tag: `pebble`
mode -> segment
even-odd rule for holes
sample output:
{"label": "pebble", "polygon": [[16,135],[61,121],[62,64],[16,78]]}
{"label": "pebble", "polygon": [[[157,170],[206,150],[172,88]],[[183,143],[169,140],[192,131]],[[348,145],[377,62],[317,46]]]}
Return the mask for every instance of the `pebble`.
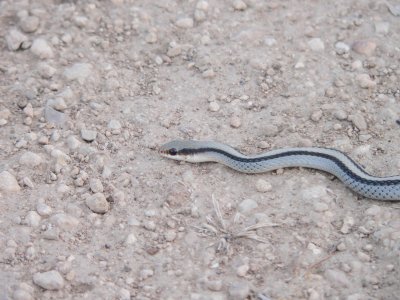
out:
{"label": "pebble", "polygon": [[361,88],[368,89],[376,87],[376,82],[372,80],[368,74],[361,74],[357,75],[356,79],[358,83]]}
{"label": "pebble", "polygon": [[318,212],[322,212],[330,210],[329,209],[329,208],[328,204],[327,204],[323,202],[315,202],[314,201],[313,206],[314,211]]}
{"label": "pebble", "polygon": [[167,230],[164,235],[166,240],[166,241],[171,242],[175,240],[177,236],[176,232],[173,230]]}
{"label": "pebble", "polygon": [[38,29],[40,22],[39,18],[36,16],[27,16],[23,18],[22,18],[19,24],[22,30],[27,33],[32,33],[36,31]]}
{"label": "pebble", "polygon": [[263,193],[268,192],[272,190],[272,184],[267,181],[262,179],[258,179],[256,183],[256,187],[257,191]]}
{"label": "pebble", "polygon": [[348,116],[349,121],[351,121],[355,127],[362,131],[362,130],[366,130],[368,127],[367,123],[364,118],[361,114],[354,114],[356,115],[352,115]]}
{"label": "pebble", "polygon": [[40,273],[35,273],[33,276],[33,282],[37,285],[41,287],[46,290],[58,290],[63,288],[64,286],[64,280],[60,273],[57,271],[53,270],[51,271]]}
{"label": "pebble", "polygon": [[47,102],[47,105],[55,109],[55,110],[63,112],[66,108],[67,110],[67,106],[63,98],[59,97],[51,99],[50,98]]}
{"label": "pebble", "polygon": [[208,280],[206,283],[207,288],[212,291],[220,291],[222,288],[223,284],[221,280]]}
{"label": "pebble", "polygon": [[315,186],[311,186],[305,189],[301,192],[301,196],[303,200],[308,202],[317,200],[319,201],[322,199],[328,199],[329,197],[326,186],[322,185],[313,185]]}
{"label": "pebble", "polygon": [[34,185],[32,181],[29,177],[24,177],[23,180],[24,185],[32,189],[34,188]]}
{"label": "pebble", "polygon": [[31,103],[28,103],[23,110],[24,114],[28,117],[31,117],[32,118],[34,114],[33,108]]}
{"label": "pebble", "polygon": [[111,120],[110,120],[108,124],[108,128],[112,130],[117,130],[121,129],[122,126],[121,125],[119,121],[117,120],[113,120],[115,119]]}
{"label": "pebble", "polygon": [[219,111],[220,107],[218,103],[216,102],[211,102],[209,105],[209,109],[211,112],[215,112]]}
{"label": "pebble", "polygon": [[102,180],[96,179],[98,178],[94,178],[89,181],[90,189],[95,193],[102,193],[104,190],[103,185],[101,181]]}
{"label": "pebble", "polygon": [[194,13],[194,19],[198,22],[200,22],[206,20],[207,16],[205,11],[198,9],[196,9]]}
{"label": "pebble", "polygon": [[258,207],[258,203],[255,201],[251,199],[244,199],[238,206],[238,208],[239,212],[243,213],[247,213],[253,210]]}
{"label": "pebble", "polygon": [[81,144],[81,142],[74,136],[72,135],[68,137],[66,142],[68,147],[70,150],[74,150],[78,148]]}
{"label": "pebble", "polygon": [[315,122],[321,121],[319,120],[321,119],[323,114],[322,110],[317,110],[313,112],[312,113],[310,117],[311,120]]}
{"label": "pebble", "polygon": [[90,76],[92,75],[93,71],[93,67],[91,64],[87,63],[76,63],[71,66],[65,69],[63,73],[67,80],[71,81],[75,80],[82,83],[83,82]]}
{"label": "pebble", "polygon": [[7,46],[10,51],[15,51],[21,48],[22,44],[28,41],[28,37],[26,36],[18,30],[16,29],[11,29],[7,35],[6,36],[6,40]]}
{"label": "pebble", "polygon": [[230,297],[229,299],[236,300],[240,300],[245,299],[249,296],[250,290],[249,284],[246,282],[235,282],[230,285],[228,289],[228,293]]}
{"label": "pebble", "polygon": [[49,79],[52,78],[55,73],[56,73],[57,69],[44,62],[40,62],[37,67],[39,75],[43,78],[45,79]]}
{"label": "pebble", "polygon": [[343,223],[341,229],[340,228],[341,233],[346,234],[350,233],[350,232],[353,227],[355,223],[354,218],[350,216],[346,216],[343,221]]}
{"label": "pebble", "polygon": [[236,116],[232,116],[230,119],[230,126],[233,128],[239,128],[241,125],[241,120],[240,118]]}
{"label": "pebble", "polygon": [[67,119],[66,115],[62,112],[60,112],[49,106],[46,106],[45,109],[45,118],[47,122],[53,124],[61,126],[62,125],[65,123]]}
{"label": "pebble", "polygon": [[338,110],[334,112],[334,115],[336,119],[341,120],[346,120],[348,116],[346,112],[343,110]]}
{"label": "pebble", "polygon": [[194,25],[194,20],[192,18],[188,17],[181,17],[176,21],[176,25],[181,28],[192,28]]}
{"label": "pebble", "polygon": [[324,42],[319,38],[312,38],[312,39],[308,41],[308,45],[311,50],[314,51],[319,52],[324,50],[325,49]]}
{"label": "pebble", "polygon": [[54,56],[53,50],[46,40],[42,38],[38,38],[34,40],[30,49],[31,49],[31,52],[37,56],[42,59],[46,59],[53,58]]}
{"label": "pebble", "polygon": [[275,125],[271,124],[267,124],[263,126],[263,134],[267,137],[272,137],[276,136],[279,132],[279,128]]}
{"label": "pebble", "polygon": [[373,205],[365,211],[365,214],[368,216],[379,216],[381,214],[381,210],[382,211],[380,206],[376,205]]}
{"label": "pebble", "polygon": [[209,69],[208,69],[202,72],[202,77],[205,78],[211,78],[215,76],[215,73],[213,69],[211,68]]}
{"label": "pebble", "polygon": [[343,42],[337,42],[335,45],[335,49],[340,53],[348,53],[350,50],[351,49],[349,45]]}
{"label": "pebble", "polygon": [[0,173],[0,191],[4,192],[8,192],[13,193],[11,192],[16,192],[20,191],[20,187],[17,180],[16,179],[12,174],[7,171],[4,171]]}
{"label": "pebble", "polygon": [[68,215],[64,213],[57,213],[50,218],[50,221],[59,227],[64,230],[71,230],[75,228],[79,224],[79,220],[72,216]]}
{"label": "pebble", "polygon": [[15,300],[34,300],[34,297],[27,291],[23,289],[18,289],[14,291],[12,299]]}
{"label": "pebble", "polygon": [[125,240],[125,242],[127,245],[131,245],[136,243],[137,241],[137,239],[135,235],[136,234],[130,233]]}
{"label": "pebble", "polygon": [[196,9],[204,11],[208,11],[209,5],[209,3],[208,2],[204,0],[201,0],[197,2],[196,5]]}
{"label": "pebble", "polygon": [[245,264],[241,265],[236,268],[236,272],[237,276],[241,277],[245,277],[246,276],[248,271],[249,271],[250,267],[248,264]]}
{"label": "pebble", "polygon": [[36,206],[36,210],[40,216],[47,216],[51,215],[52,212],[52,208],[46,204],[42,202],[39,202]]}
{"label": "pebble", "polygon": [[327,280],[332,283],[333,286],[340,288],[347,287],[351,286],[351,283],[348,278],[346,274],[342,271],[334,269],[329,269],[325,271],[325,274],[324,274]]}
{"label": "pebble", "polygon": [[370,40],[357,40],[359,41],[355,41],[352,46],[352,50],[359,54],[367,56],[371,56],[374,52],[376,48],[376,43]]}
{"label": "pebble", "polygon": [[97,193],[93,195],[92,195],[87,198],[85,202],[89,209],[96,213],[103,214],[107,212],[110,208],[110,205],[103,193]]}
{"label": "pebble", "polygon": [[265,37],[264,40],[264,44],[269,47],[270,47],[277,44],[277,42],[275,38],[271,37],[267,36],[269,37]]}
{"label": "pebble", "polygon": [[40,225],[41,217],[36,211],[29,211],[25,218],[25,224],[31,227],[38,227]]}
{"label": "pebble", "polygon": [[247,5],[244,1],[240,0],[234,0],[232,5],[235,10],[243,11],[247,9]]}
{"label": "pebble", "polygon": [[39,165],[43,162],[43,159],[38,154],[28,151],[21,155],[19,162],[20,164],[28,167],[33,168]]}
{"label": "pebble", "polygon": [[357,254],[357,255],[360,260],[360,261],[364,262],[368,262],[371,261],[371,257],[367,254],[361,251],[360,250]]}
{"label": "pebble", "polygon": [[141,269],[139,275],[140,275],[140,279],[143,280],[144,280],[150,277],[154,276],[154,271],[151,269]]}
{"label": "pebble", "polygon": [[389,22],[382,21],[380,22],[375,22],[375,31],[376,33],[385,35],[389,33],[389,30],[390,26]]}
{"label": "pebble", "polygon": [[83,129],[81,131],[81,135],[82,139],[88,142],[92,142],[96,139],[97,135],[97,131],[93,130]]}

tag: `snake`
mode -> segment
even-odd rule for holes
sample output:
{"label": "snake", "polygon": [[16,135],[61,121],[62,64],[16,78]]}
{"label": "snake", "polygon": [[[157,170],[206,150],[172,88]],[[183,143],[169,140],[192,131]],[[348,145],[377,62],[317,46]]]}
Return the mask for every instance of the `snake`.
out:
{"label": "snake", "polygon": [[162,145],[159,149],[160,155],[170,159],[192,163],[213,162],[219,163],[224,165],[239,172],[251,174],[267,172],[279,169],[286,168],[301,167],[314,169],[330,173],[336,177],[355,193],[367,198],[378,200],[391,201],[400,201],[400,176],[377,177],[369,174],[361,166],[342,151],[330,148],[314,147],[282,148],[255,155],[245,155],[231,147],[225,144],[213,141],[183,140],[174,140]]}

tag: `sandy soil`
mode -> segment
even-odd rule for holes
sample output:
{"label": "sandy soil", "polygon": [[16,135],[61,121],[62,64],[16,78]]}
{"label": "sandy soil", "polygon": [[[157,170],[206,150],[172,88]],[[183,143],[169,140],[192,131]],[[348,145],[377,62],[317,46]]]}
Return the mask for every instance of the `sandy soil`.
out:
{"label": "sandy soil", "polygon": [[175,1],[116,0],[110,1],[22,1],[2,0],[0,7],[0,299],[262,299],[400,299],[400,204],[368,200],[357,196],[328,174],[297,168],[257,175],[243,175],[216,164],[181,164],[160,157],[156,150],[163,143],[176,138],[217,140],[231,145],[245,153],[256,153],[287,146],[318,146],[339,148],[377,175],[400,174],[400,127],[396,122],[400,115],[400,6],[393,1]]}

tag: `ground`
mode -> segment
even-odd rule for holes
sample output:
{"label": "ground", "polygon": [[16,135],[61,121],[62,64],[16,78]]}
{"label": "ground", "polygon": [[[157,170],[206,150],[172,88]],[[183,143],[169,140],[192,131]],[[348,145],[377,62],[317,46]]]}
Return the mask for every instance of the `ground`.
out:
{"label": "ground", "polygon": [[400,299],[400,204],[366,199],[352,192],[331,175],[313,170],[296,168],[255,175],[241,174],[218,164],[199,164],[179,163],[161,157],[157,151],[160,145],[174,139],[215,140],[226,143],[247,154],[285,147],[317,146],[341,149],[373,174],[380,176],[400,174],[399,134],[400,100],[400,6],[393,1],[239,1],[162,1],[128,0],[96,1],[2,0],[0,7],[0,299],[313,299]]}

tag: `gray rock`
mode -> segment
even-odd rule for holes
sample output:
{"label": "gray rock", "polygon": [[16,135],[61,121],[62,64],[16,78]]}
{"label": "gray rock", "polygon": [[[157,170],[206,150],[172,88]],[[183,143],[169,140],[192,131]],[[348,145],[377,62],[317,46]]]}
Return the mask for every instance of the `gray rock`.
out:
{"label": "gray rock", "polygon": [[308,43],[309,48],[313,51],[319,52],[324,50],[325,49],[323,41],[319,38],[312,38]]}
{"label": "gray rock", "polygon": [[258,207],[258,206],[257,202],[251,199],[245,199],[239,204],[238,209],[241,213],[247,213],[254,209]]}
{"label": "gray rock", "polygon": [[343,272],[339,270],[333,269],[329,269],[325,271],[325,278],[334,286],[340,288],[347,287],[351,286],[351,283],[347,277],[347,275]]}
{"label": "gray rock", "polygon": [[63,98],[59,97],[56,98],[47,100],[47,106],[49,106],[55,109],[55,110],[63,112],[66,108],[67,110],[67,106]]}
{"label": "gray rock", "polygon": [[83,129],[81,131],[81,135],[82,139],[88,142],[91,142],[95,140],[97,136],[97,131],[93,130]]}
{"label": "gray rock", "polygon": [[5,192],[18,192],[20,189],[20,187],[16,179],[12,174],[7,171],[4,171],[0,173],[0,191]]}
{"label": "gray rock", "polygon": [[352,50],[359,54],[361,54],[367,56],[371,56],[374,52],[376,48],[376,43],[370,40],[357,40],[359,41],[355,41],[352,46]]}
{"label": "gray rock", "polygon": [[50,221],[62,229],[67,230],[71,230],[75,228],[79,223],[79,220],[72,216],[68,215],[64,213],[60,213],[53,215],[50,219]]}
{"label": "gray rock", "polygon": [[19,160],[19,163],[22,165],[33,168],[41,164],[43,161],[42,157],[35,153],[28,151],[27,151],[23,154],[22,154]]}
{"label": "gray rock", "polygon": [[47,290],[58,290],[63,288],[64,286],[64,280],[63,278],[58,271],[53,270],[51,271],[40,273],[35,273],[33,276],[33,282],[37,285]]}
{"label": "gray rock", "polygon": [[42,59],[46,59],[53,58],[54,56],[53,50],[45,39],[41,38],[38,38],[33,41],[31,48],[32,53]]}
{"label": "gray rock", "polygon": [[28,37],[26,36],[18,30],[16,29],[11,29],[7,35],[6,36],[6,40],[7,46],[10,51],[15,51],[19,49],[23,43],[28,41]]}
{"label": "gray rock", "polygon": [[246,282],[235,282],[237,283],[233,283],[229,286],[228,293],[230,297],[229,299],[235,300],[239,300],[246,299],[250,292],[250,288],[248,283]]}
{"label": "gray rock", "polygon": [[109,203],[106,199],[103,193],[97,193],[96,194],[89,196],[86,200],[86,204],[89,208],[91,210],[96,213],[103,214],[107,212],[110,208],[110,204]]}
{"label": "gray rock", "polygon": [[56,110],[50,106],[46,106],[45,109],[45,118],[48,123],[51,123],[60,126],[64,125],[67,119],[67,118],[65,114],[66,113],[60,112]]}
{"label": "gray rock", "polygon": [[26,16],[28,17],[24,17],[20,22],[20,26],[23,31],[27,33],[31,33],[36,31],[38,29],[40,22],[39,18],[36,16]]}
{"label": "gray rock", "polygon": [[71,80],[76,80],[80,82],[84,82],[92,73],[93,69],[92,65],[88,63],[76,63],[70,67],[66,68],[63,74],[66,78],[68,80],[73,81]]}
{"label": "gray rock", "polygon": [[111,120],[110,121],[108,125],[108,128],[112,130],[116,130],[121,129],[121,125],[119,121],[117,120],[113,120],[115,119]]}

